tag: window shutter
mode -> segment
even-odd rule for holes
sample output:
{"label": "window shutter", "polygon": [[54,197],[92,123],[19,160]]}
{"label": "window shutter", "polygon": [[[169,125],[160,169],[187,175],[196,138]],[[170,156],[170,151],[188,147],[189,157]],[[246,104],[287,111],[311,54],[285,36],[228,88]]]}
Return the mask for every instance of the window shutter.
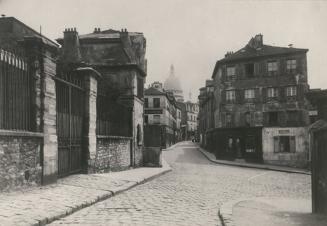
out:
{"label": "window shutter", "polygon": [[262,88],[261,90],[261,94],[262,102],[265,102],[267,99],[267,88]]}
{"label": "window shutter", "polygon": [[297,59],[296,60],[296,67],[297,73],[303,74],[302,59],[303,58],[299,58]]}
{"label": "window shutter", "polygon": [[226,77],[227,72],[225,71],[227,70],[226,65],[224,65],[221,67],[222,73],[222,80],[225,81],[226,81],[227,78]]}
{"label": "window shutter", "polygon": [[304,100],[304,86],[301,84],[297,86],[297,91],[296,89],[297,95],[297,100],[301,101]]}
{"label": "window shutter", "polygon": [[290,139],[290,151],[291,153],[295,153],[296,151],[296,149],[295,136],[291,136]]}
{"label": "window shutter", "polygon": [[274,152],[277,153],[280,151],[279,148],[279,138],[280,137],[276,136],[274,138]]}
{"label": "window shutter", "polygon": [[281,101],[285,101],[286,99],[286,87],[279,87],[278,90],[279,100]]}
{"label": "window shutter", "polygon": [[283,60],[283,59],[279,61],[279,71],[280,75],[282,75],[283,76],[286,72],[286,60]]}
{"label": "window shutter", "polygon": [[257,102],[260,100],[260,96],[261,96],[258,88],[256,88],[255,90],[254,88],[254,93],[255,97],[254,95],[254,101]]}
{"label": "window shutter", "polygon": [[221,126],[224,127],[226,126],[226,116],[225,118],[226,113],[225,112],[221,112],[220,115]]}
{"label": "window shutter", "polygon": [[244,90],[238,90],[234,91],[236,92],[236,102],[238,103],[242,103],[243,102],[244,94]]}
{"label": "window shutter", "polygon": [[260,76],[260,63],[254,63],[254,76]]}

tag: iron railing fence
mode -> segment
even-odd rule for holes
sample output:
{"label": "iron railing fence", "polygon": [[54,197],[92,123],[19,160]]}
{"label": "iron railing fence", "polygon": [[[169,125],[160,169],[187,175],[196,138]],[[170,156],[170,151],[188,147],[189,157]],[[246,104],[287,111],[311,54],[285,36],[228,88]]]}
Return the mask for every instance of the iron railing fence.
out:
{"label": "iron railing fence", "polygon": [[35,131],[35,108],[33,108],[35,96],[35,79],[32,73],[26,56],[22,50],[5,48],[0,46],[0,129],[26,131]]}

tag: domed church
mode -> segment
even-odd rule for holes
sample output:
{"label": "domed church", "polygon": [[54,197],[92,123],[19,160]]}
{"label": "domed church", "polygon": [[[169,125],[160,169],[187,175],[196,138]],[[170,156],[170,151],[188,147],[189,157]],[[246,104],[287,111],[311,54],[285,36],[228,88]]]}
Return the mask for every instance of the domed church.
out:
{"label": "domed church", "polygon": [[179,78],[175,76],[174,67],[175,66],[171,65],[170,70],[169,77],[165,80],[164,85],[164,89],[173,93],[175,98],[178,102],[184,102],[183,91],[181,87],[181,84]]}

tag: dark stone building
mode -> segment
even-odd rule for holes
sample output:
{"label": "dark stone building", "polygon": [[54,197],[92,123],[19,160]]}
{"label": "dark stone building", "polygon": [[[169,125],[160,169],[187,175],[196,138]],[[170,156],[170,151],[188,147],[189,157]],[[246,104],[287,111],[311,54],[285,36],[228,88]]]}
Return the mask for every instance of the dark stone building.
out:
{"label": "dark stone building", "polygon": [[64,32],[64,38],[56,40],[62,45],[58,68],[58,76],[77,72],[77,76],[82,76],[85,71],[93,71],[96,75],[95,79],[90,79],[90,85],[92,97],[89,103],[91,123],[89,126],[89,138],[87,154],[88,156],[88,171],[94,172],[125,169],[131,166],[138,166],[142,165],[143,157],[143,93],[146,74],[146,61],[145,57],[146,41],[142,33],[133,32],[129,32],[125,29],[121,31],[109,30],[100,31],[100,28],[95,28],[93,33],[83,35],[79,35],[76,29],[66,29]]}
{"label": "dark stone building", "polygon": [[0,190],[8,190],[18,187],[31,186],[55,182],[57,178],[76,173],[82,173],[105,172],[125,169],[143,164],[143,92],[146,69],[145,51],[146,47],[145,39],[142,33],[109,30],[101,32],[98,28],[91,34],[83,35],[78,35],[76,29],[65,29],[64,38],[58,40],[62,47],[32,29],[16,19],[11,17],[1,17],[0,22]]}
{"label": "dark stone building", "polygon": [[200,139],[200,145],[205,148],[206,148],[207,144],[206,145],[207,137],[206,139],[207,132],[213,129],[215,124],[214,123],[214,115],[215,103],[213,95],[214,93],[214,85],[213,80],[206,80],[206,82],[205,87],[200,88],[200,95],[198,96],[199,102],[199,110],[198,119],[199,123],[198,127]]}
{"label": "dark stone building", "polygon": [[263,44],[263,36],[259,34],[252,38],[245,47],[234,53],[229,51],[222,60],[217,61],[212,77],[215,85],[214,97],[215,101],[215,130],[210,132],[211,140],[207,142],[212,150],[220,158],[244,158],[250,160],[262,161],[273,164],[300,167],[305,167],[308,162],[308,133],[306,127],[309,123],[308,112],[308,104],[304,96],[308,89],[307,74],[307,62],[306,57],[307,49],[277,47]]}

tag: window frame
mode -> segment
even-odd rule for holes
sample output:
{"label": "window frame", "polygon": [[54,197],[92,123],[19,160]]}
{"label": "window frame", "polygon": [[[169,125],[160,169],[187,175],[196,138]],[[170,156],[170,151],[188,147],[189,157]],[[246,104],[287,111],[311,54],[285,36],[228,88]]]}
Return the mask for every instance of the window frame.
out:
{"label": "window frame", "polygon": [[236,100],[236,94],[235,90],[226,90],[226,92],[225,97],[227,102],[232,102]]}
{"label": "window frame", "polygon": [[[160,108],[160,98],[153,98],[153,108]],[[156,106],[157,104],[158,103],[158,106]],[[156,102],[157,100],[158,102]]]}
{"label": "window frame", "polygon": [[[236,76],[236,69],[235,65],[233,66],[227,66],[226,71],[226,75],[228,79],[233,77]],[[231,69],[233,70],[230,70]]]}
{"label": "window frame", "polygon": [[289,86],[287,87],[286,88],[286,96],[288,97],[292,97],[297,96],[297,86]]}
{"label": "window frame", "polygon": [[[245,89],[244,94],[244,98],[247,100],[255,99],[255,89]],[[253,91],[249,93],[251,93],[254,95],[249,95],[248,91],[249,92],[249,91]]]}
{"label": "window frame", "polygon": [[268,75],[275,75],[277,73],[278,69],[278,62],[276,61],[268,61],[267,64],[267,69]]}
{"label": "window frame", "polygon": [[296,71],[297,67],[297,60],[295,59],[289,59],[287,60],[286,61],[286,69],[288,73],[291,73]]}
{"label": "window frame", "polygon": [[[267,97],[270,98],[274,98],[278,97],[279,93],[278,94],[278,89],[275,87],[268,87],[267,90]],[[271,89],[273,92],[270,92]],[[270,95],[271,94],[273,95]]]}

